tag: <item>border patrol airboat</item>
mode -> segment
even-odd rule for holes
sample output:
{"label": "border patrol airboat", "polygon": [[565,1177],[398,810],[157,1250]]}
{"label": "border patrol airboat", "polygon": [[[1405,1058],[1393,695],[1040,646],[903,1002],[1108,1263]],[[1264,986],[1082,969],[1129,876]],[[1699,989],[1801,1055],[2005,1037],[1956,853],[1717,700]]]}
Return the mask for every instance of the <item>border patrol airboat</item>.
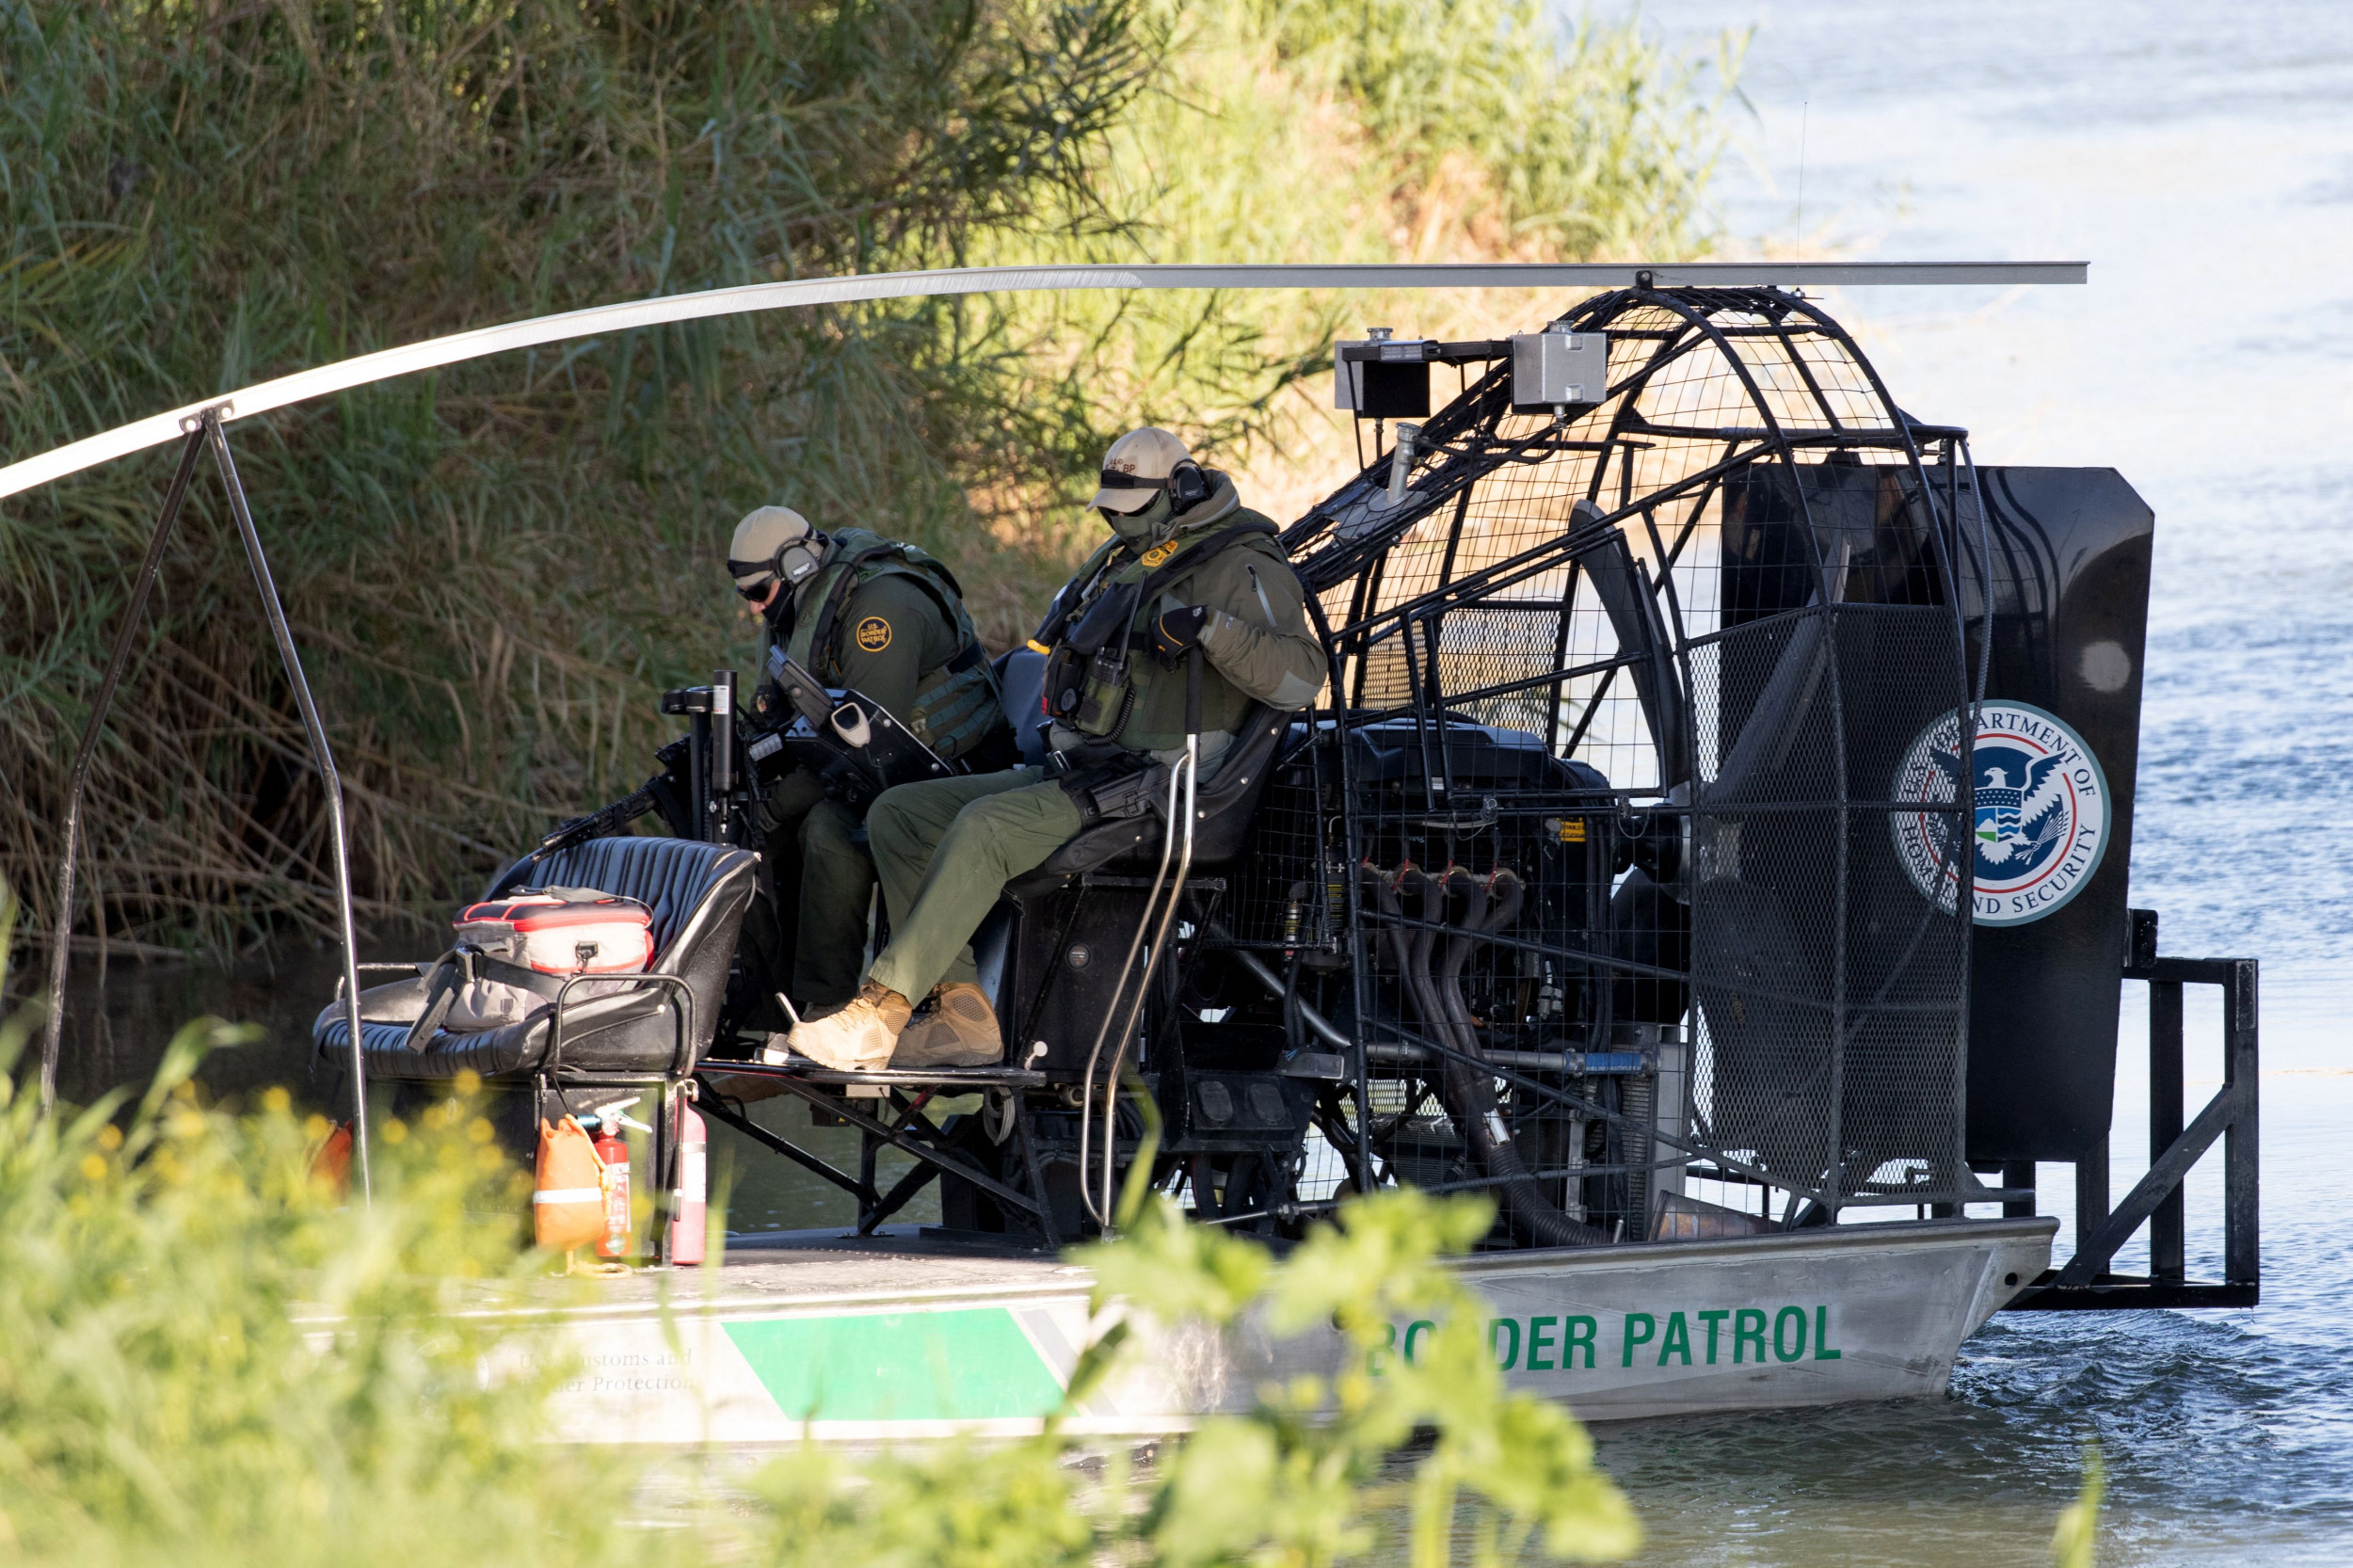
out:
{"label": "border patrol airboat", "polygon": [[[1963,1339],[1998,1309],[2251,1305],[2258,1297],[2255,962],[2159,957],[2154,913],[2125,908],[2153,517],[2113,470],[1977,467],[1964,430],[1914,420],[1803,285],[2082,283],[2082,264],[984,268],[759,285],[581,311],[359,357],[186,407],[0,469],[0,496],[174,440],[181,456],[74,765],[60,859],[53,994],[64,995],[81,801],[91,753],[184,498],[210,452],[327,788],[344,952],[342,983],[314,1036],[350,1095],[359,1193],[368,1193],[368,1093],[424,1096],[468,1073],[530,1109],[648,1101],[661,1208],[686,1181],[688,1104],[854,1196],[850,1230],[732,1238],[722,1269],[673,1272],[666,1208],[652,1225],[653,1267],[544,1316],[583,1368],[552,1407],[558,1438],[694,1445],[1034,1432],[1106,1320],[1061,1247],[1104,1230],[1131,1171],[1209,1223],[1281,1240],[1351,1193],[1395,1183],[1496,1195],[1495,1232],[1457,1267],[1492,1307],[1491,1343],[1511,1378],[1600,1420],[1938,1394]],[[231,422],[393,376],[540,344],[726,313],[1021,288],[1502,287],[1588,291],[1535,331],[1460,344],[1377,331],[1336,347],[1333,396],[1355,420],[1362,470],[1284,531],[1330,664],[1313,708],[1252,713],[1213,776],[1178,764],[1155,816],[1092,828],[1008,890],[974,947],[1011,1048],[997,1067],[852,1073],[797,1059],[763,1028],[739,935],[762,874],[739,822],[760,771],[731,671],[664,698],[690,725],[669,786],[561,825],[490,885],[596,887],[651,905],[657,957],[634,985],[568,988],[521,1025],[416,1042],[399,1003],[419,968],[357,963],[339,778],[227,440]],[[1331,1365],[1337,1336],[1209,1336],[1175,1324],[1069,1417],[1075,1433],[1145,1436],[1244,1404],[1266,1377]],[[2120,989],[2150,984],[2153,1114],[2150,1174],[2111,1206],[2107,1164]],[[2194,1120],[2183,1107],[2184,985],[2223,990],[2225,1087]],[[2224,1170],[2223,1279],[2189,1280],[2182,1176],[2219,1141]],[[858,1169],[838,1169],[741,1103],[752,1082],[858,1134]],[[2075,1166],[2077,1251],[2054,1270],[2036,1162]],[[1041,654],[1016,649],[996,670],[1031,761]],[[2150,1273],[2118,1277],[2110,1259],[2147,1224]],[[940,1226],[891,1223],[936,1182]],[[1400,1320],[1388,1353],[1410,1358],[1428,1324]],[[61,1018],[51,1016],[40,1087],[53,1095]],[[887,1192],[875,1178],[882,1148],[914,1161]],[[630,830],[659,807],[669,837]]]}

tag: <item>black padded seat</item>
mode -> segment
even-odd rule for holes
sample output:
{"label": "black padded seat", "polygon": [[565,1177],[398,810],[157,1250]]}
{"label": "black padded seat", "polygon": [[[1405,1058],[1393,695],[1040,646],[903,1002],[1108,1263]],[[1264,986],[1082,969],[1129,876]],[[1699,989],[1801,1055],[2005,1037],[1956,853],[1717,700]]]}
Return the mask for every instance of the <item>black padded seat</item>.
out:
{"label": "black padded seat", "polygon": [[[1221,864],[1238,857],[1245,846],[1254,811],[1293,726],[1293,716],[1256,703],[1244,714],[1235,737],[1197,795],[1193,870]],[[1163,824],[1157,812],[1147,816],[1100,824],[1078,835],[1007,889],[1017,898],[1045,891],[1091,872],[1136,870],[1148,874],[1159,862]]]}
{"label": "black padded seat", "polygon": [[999,657],[994,666],[1000,681],[1003,707],[1014,730],[1020,763],[1042,768],[1047,760],[1042,689],[1046,655],[1025,647],[1017,648]]}
{"label": "black padded seat", "polygon": [[[647,973],[680,980],[693,998],[693,1036],[681,1039],[679,986],[653,981],[616,994],[584,997],[577,991],[565,1004],[560,1059],[549,1061],[554,1011],[552,1003],[503,1029],[469,1034],[437,1031],[422,1050],[407,1048],[408,1030],[423,1010],[423,974],[360,992],[363,1061],[370,1078],[411,1081],[444,1080],[468,1071],[486,1079],[516,1079],[538,1072],[685,1076],[709,1046],[724,996],[741,922],[755,888],[756,858],[748,852],[723,845],[664,838],[627,837],[590,840],[509,871],[488,892],[493,898],[523,886],[586,888],[638,900],[648,906],[656,955]],[[313,1024],[315,1048],[329,1064],[347,1060],[348,1032],[341,1006],[330,1002]]]}

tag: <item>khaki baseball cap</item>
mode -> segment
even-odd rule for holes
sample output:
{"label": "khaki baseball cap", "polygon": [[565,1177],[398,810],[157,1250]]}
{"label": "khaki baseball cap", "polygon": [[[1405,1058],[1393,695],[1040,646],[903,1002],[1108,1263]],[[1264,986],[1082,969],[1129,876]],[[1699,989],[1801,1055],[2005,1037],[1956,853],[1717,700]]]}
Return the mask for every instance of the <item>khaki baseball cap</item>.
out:
{"label": "khaki baseball cap", "polygon": [[776,558],[789,544],[808,538],[813,531],[805,518],[792,508],[765,504],[745,515],[736,527],[728,552],[728,569],[741,589],[758,589],[777,573]]}
{"label": "khaki baseball cap", "polygon": [[1191,460],[1191,454],[1181,440],[1163,428],[1146,427],[1127,433],[1111,445],[1102,462],[1101,485],[1089,505],[1128,515],[1143,509],[1166,488],[1166,482],[1178,464]]}

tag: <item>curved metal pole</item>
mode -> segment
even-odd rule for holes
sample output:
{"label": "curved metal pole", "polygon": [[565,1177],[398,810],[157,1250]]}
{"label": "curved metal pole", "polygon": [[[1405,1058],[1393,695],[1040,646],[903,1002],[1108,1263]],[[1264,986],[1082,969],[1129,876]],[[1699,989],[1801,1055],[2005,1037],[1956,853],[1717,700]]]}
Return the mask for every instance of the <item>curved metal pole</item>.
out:
{"label": "curved metal pole", "polygon": [[[1174,880],[1150,947],[1145,952],[1144,973],[1121,1028],[1106,1080],[1102,1200],[1099,1220],[1107,1235],[1112,1232],[1113,1212],[1112,1195],[1116,1146],[1115,1112],[1120,1073],[1158,967],[1163,955],[1171,924],[1183,896],[1194,851],[1205,660],[1204,649],[1196,643],[1186,654],[1186,741],[1184,757],[1178,764],[1184,778],[1183,835]],[[1174,781],[1172,776],[1172,813],[1174,808]]]}
{"label": "curved metal pole", "polygon": [[[1184,775],[1184,827],[1175,876],[1152,942],[1144,954],[1144,972],[1114,1045],[1114,1053],[1106,1077],[1100,1224],[1110,1235],[1115,1212],[1112,1198],[1116,1145],[1115,1110],[1122,1068],[1164,951],[1170,928],[1183,895],[1193,857],[1197,812],[1198,716],[1190,725],[1185,757],[1178,764]],[[1201,655],[1197,647],[1191,656],[1196,693]]]}
{"label": "curved metal pole", "polygon": [[146,555],[134,582],[132,594],[100,685],[91,703],[72,768],[56,884],[56,917],[39,1085],[40,1110],[45,1115],[54,1106],[63,1023],[82,807],[96,745],[159,570],[166,545],[183,507],[205,438],[203,425],[192,420]]}
{"label": "curved metal pole", "polygon": [[[1174,838],[1164,831],[1160,858],[1135,930],[1084,1067],[1080,1096],[1080,1144],[1079,1167],[1081,1174],[1080,1197],[1090,1216],[1106,1227],[1111,1223],[1108,1209],[1098,1213],[1084,1177],[1090,1161],[1091,1128],[1096,1069],[1114,1017],[1118,1016],[1133,965],[1153,922],[1153,914],[1165,881],[1174,850]],[[1176,819],[1177,789],[1183,764],[1181,760],[1172,771],[1169,781],[1168,815],[1172,824]],[[1115,1087],[1105,1102],[1115,1112]],[[1115,1130],[1107,1125],[1106,1139],[1115,1143]]]}
{"label": "curved metal pole", "polygon": [[[459,332],[370,353],[240,389],[222,400],[227,418],[242,418],[394,376],[509,351],[644,327],[816,305],[988,293],[1153,289],[1415,289],[1616,287],[1645,280],[1657,285],[2084,284],[2087,263],[1745,263],[1157,264],[1002,266],[924,270],[749,284],[604,305]],[[205,408],[195,404],[145,418],[0,468],[0,498],[168,440]]]}
{"label": "curved metal pole", "polygon": [[349,1040],[352,1086],[354,1151],[360,1174],[363,1201],[373,1202],[365,1097],[364,1048],[359,1007],[355,923],[352,910],[348,851],[342,787],[326,731],[308,684],[216,409],[208,409],[201,415],[201,427],[209,439],[266,616],[322,776],[327,797],[334,867],[336,902],[343,953],[342,991]]}

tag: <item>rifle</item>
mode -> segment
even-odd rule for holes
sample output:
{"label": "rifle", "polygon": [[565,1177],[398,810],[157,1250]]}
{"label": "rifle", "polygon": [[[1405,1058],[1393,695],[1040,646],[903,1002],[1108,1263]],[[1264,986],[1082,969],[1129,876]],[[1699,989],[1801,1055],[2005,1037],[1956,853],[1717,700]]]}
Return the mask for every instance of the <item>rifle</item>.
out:
{"label": "rifle", "polygon": [[556,852],[581,842],[618,835],[637,818],[662,808],[661,791],[670,783],[666,773],[658,775],[628,795],[591,813],[568,819],[555,825],[524,858],[532,864]]}
{"label": "rifle", "polygon": [[780,726],[764,729],[747,718],[747,758],[763,786],[777,759],[785,754],[843,790],[855,807],[895,784],[952,776],[960,769],[941,759],[882,707],[856,691],[826,688],[779,648],[771,648],[766,672],[785,696],[794,717]]}
{"label": "rifle", "polygon": [[519,864],[527,866],[573,844],[620,834],[639,817],[658,810],[674,836],[734,841],[752,804],[765,790],[795,766],[809,767],[858,808],[891,784],[951,776],[960,770],[940,759],[879,706],[854,690],[830,690],[776,648],[768,661],[768,672],[787,699],[792,717],[769,724],[733,704],[733,671],[717,671],[713,685],[663,693],[662,712],[689,716],[693,732],[664,746],[656,755],[664,769],[630,794],[596,811],[558,823]]}

